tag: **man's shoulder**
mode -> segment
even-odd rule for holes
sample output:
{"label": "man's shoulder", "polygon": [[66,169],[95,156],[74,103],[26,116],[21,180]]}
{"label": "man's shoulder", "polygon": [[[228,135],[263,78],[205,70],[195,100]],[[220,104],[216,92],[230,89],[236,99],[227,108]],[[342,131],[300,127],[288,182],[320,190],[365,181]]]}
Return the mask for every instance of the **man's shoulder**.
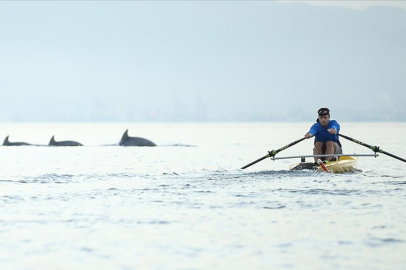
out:
{"label": "man's shoulder", "polygon": [[321,132],[322,127],[320,123],[319,122],[315,122],[317,123],[314,123],[310,129],[311,133],[316,133],[316,134],[320,132]]}
{"label": "man's shoulder", "polygon": [[339,123],[335,120],[330,120],[330,123],[333,124],[337,124]]}
{"label": "man's shoulder", "polygon": [[335,120],[330,120],[329,125],[328,123],[328,128],[330,128],[334,127],[338,129],[340,128],[340,124]]}
{"label": "man's shoulder", "polygon": [[312,127],[313,128],[315,128],[320,126],[322,125],[318,122],[317,122],[313,124]]}

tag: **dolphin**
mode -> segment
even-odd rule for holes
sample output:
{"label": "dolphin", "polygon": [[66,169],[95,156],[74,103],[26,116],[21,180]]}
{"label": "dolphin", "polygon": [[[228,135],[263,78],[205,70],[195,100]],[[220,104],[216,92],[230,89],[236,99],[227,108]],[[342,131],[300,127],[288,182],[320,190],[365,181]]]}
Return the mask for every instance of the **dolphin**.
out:
{"label": "dolphin", "polygon": [[120,142],[119,143],[120,146],[155,146],[157,145],[153,142],[147,139],[139,137],[132,137],[128,136],[128,128],[124,133]]}
{"label": "dolphin", "polygon": [[9,142],[9,136],[7,136],[4,141],[3,144],[5,146],[15,146],[30,145],[29,143],[21,142]]}
{"label": "dolphin", "polygon": [[58,142],[54,140],[54,136],[53,135],[49,143],[50,146],[84,146],[80,143],[75,141],[60,141]]}

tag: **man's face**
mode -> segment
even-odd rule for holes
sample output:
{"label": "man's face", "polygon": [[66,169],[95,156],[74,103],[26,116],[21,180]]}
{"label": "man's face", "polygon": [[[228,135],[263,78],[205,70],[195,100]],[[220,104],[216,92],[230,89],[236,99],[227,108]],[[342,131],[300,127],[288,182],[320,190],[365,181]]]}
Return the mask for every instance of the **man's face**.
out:
{"label": "man's face", "polygon": [[320,116],[318,117],[319,121],[322,126],[326,126],[328,124],[330,117],[329,115],[324,115],[326,116]]}

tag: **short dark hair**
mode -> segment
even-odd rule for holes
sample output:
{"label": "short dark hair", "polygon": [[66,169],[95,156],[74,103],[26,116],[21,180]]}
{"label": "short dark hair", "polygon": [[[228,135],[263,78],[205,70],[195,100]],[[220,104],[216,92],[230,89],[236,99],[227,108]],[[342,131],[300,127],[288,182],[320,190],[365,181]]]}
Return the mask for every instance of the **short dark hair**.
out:
{"label": "short dark hair", "polygon": [[318,111],[318,116],[326,116],[326,115],[330,116],[330,110],[327,108],[320,108]]}

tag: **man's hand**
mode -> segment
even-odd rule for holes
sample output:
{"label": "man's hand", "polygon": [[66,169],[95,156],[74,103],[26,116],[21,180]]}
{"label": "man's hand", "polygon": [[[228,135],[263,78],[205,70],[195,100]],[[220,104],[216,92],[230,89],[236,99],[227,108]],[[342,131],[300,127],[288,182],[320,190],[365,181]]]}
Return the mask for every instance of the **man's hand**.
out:
{"label": "man's hand", "polygon": [[334,135],[338,132],[335,131],[337,130],[333,128],[331,129],[327,129],[327,130],[330,134]]}
{"label": "man's hand", "polygon": [[310,133],[306,133],[304,137],[307,139],[311,138],[311,137],[314,135]]}

